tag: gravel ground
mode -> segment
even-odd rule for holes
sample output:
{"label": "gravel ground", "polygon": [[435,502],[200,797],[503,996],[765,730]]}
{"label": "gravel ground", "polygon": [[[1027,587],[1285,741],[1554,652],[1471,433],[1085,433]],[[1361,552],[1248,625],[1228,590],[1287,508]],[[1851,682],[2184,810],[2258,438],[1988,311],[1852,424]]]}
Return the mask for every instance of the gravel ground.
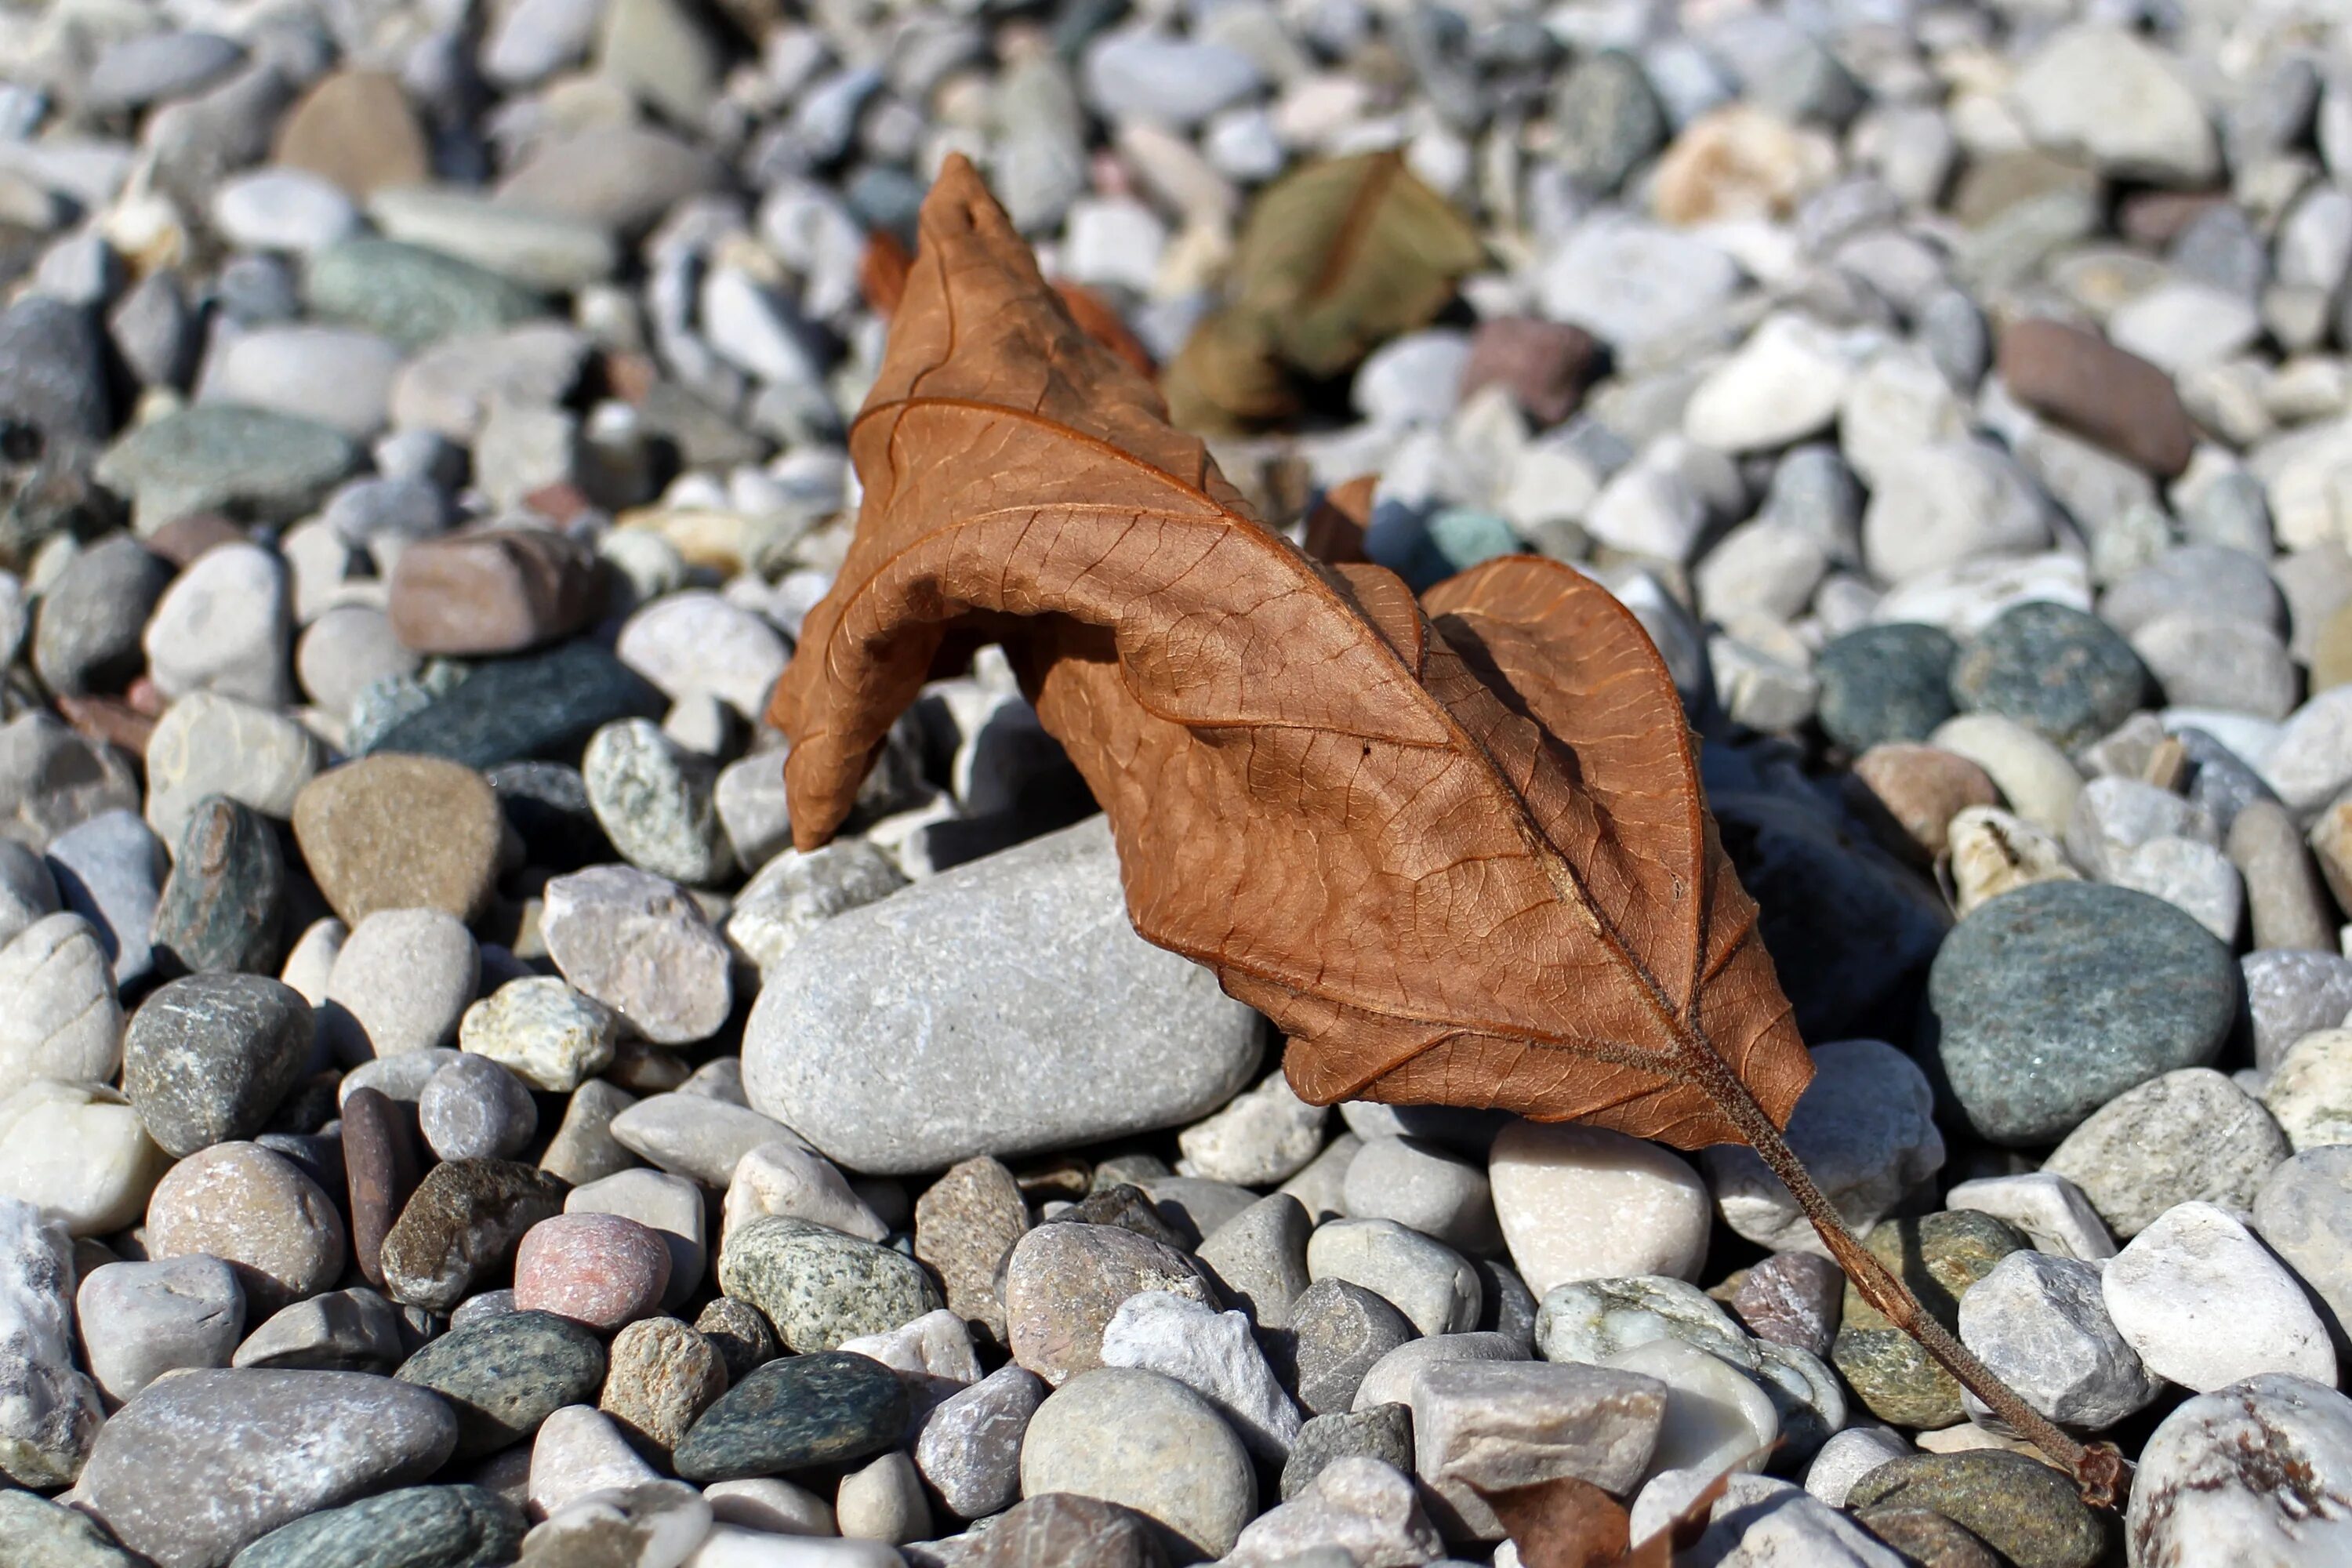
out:
{"label": "gravel ground", "polygon": [[[823,3],[803,16],[770,0],[68,0],[0,25],[0,1562],[39,1568],[1064,1568],[1518,1563],[1477,1489],[1576,1474],[1628,1501],[1639,1536],[1736,1463],[1690,1564],[2333,1565],[2352,1558],[2352,25],[2335,0],[1632,0]],[[841,442],[884,341],[860,268],[950,152],[972,155],[1037,251],[1165,363],[1215,302],[1257,192],[1312,160],[1389,148],[1475,227],[1488,258],[1452,305],[1217,456],[1277,527],[1341,480],[1376,474],[1367,546],[1417,584],[1517,549],[1579,563],[1642,616],[1703,735],[1706,785],[1819,1068],[1790,1136],[1854,1228],[2030,1404],[2138,1464],[2126,1520],[2099,1515],[1851,1290],[1757,1158],[1470,1112],[1299,1102],[1259,1016],[1127,927],[1108,832],[997,657],[927,689],[835,846],[794,853],[766,697],[845,551],[857,490]]]}

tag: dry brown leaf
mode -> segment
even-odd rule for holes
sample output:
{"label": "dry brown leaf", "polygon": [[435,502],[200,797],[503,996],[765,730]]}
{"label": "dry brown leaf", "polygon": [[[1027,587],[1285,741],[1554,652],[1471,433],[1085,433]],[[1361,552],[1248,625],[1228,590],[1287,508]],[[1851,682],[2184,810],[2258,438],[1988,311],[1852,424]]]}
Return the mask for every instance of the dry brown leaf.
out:
{"label": "dry brown leaf", "polygon": [[1700,802],[1690,734],[1664,668],[1632,615],[1580,574],[1532,557],[1498,560],[1443,585],[1423,613],[1396,576],[1369,564],[1321,568],[1253,520],[1196,440],[1171,428],[1150,385],[1079,331],[967,163],[946,171],[923,210],[921,244],[876,386],[850,437],[866,498],[836,587],[812,614],[778,698],[796,838],[814,847],[843,821],[874,748],[921,685],[949,632],[975,630],[1004,641],[1039,710],[1109,815],[1137,930],[1204,963],[1289,1035],[1288,1075],[1302,1096],[1501,1107],[1547,1120],[1581,1119],[1692,1147],[1743,1137],[1718,1102],[1733,1073],[1782,1122],[1811,1070],[1742,893]]}
{"label": "dry brown leaf", "polygon": [[1493,1510],[1517,1550],[1523,1568],[1624,1568],[1631,1548],[1628,1510],[1601,1488],[1577,1477],[1563,1477],[1534,1485],[1480,1493]]}
{"label": "dry brown leaf", "polygon": [[1812,1067],[1701,795],[1690,733],[1663,661],[1632,614],[1580,573],[1533,556],[1502,557],[1440,584],[1419,604],[1396,575],[1369,563],[1320,564],[1260,524],[1196,439],[1171,427],[1151,383],[1079,328],[966,159],[956,156],[936,182],[877,378],[848,438],[864,492],[857,529],[832,589],[809,616],[771,712],[793,742],[785,765],[795,844],[812,850],[840,827],[887,731],[937,667],[953,668],[982,639],[1002,642],[1045,728],[1061,742],[1110,820],[1132,923],[1145,938],[1204,964],[1289,1037],[1285,1072],[1303,1098],[1503,1108],[1542,1121],[1582,1120],[1686,1147],[1744,1141],[1795,1194],[1856,1287],[2016,1429],[2074,1470],[2087,1498],[2111,1501],[2127,1475],[2113,1448],[2074,1443],[1992,1375],[1854,1237],[1780,1134]]}
{"label": "dry brown leaf", "polygon": [[1312,558],[1332,564],[1368,562],[1364,537],[1371,514],[1377,476],[1362,475],[1330,488],[1307,512],[1304,524],[1302,548]]}
{"label": "dry brown leaf", "polygon": [[1638,1542],[1630,1542],[1630,1517],[1626,1509],[1599,1487],[1576,1477],[1563,1477],[1521,1488],[1479,1493],[1495,1511],[1517,1551],[1523,1568],[1671,1568],[1675,1553],[1696,1543],[1710,1523],[1712,1510],[1738,1468],[1737,1464],[1718,1473],[1659,1529]]}
{"label": "dry brown leaf", "polygon": [[[1149,378],[1157,373],[1151,357],[1115,310],[1091,289],[1066,279],[1052,285],[1078,326],[1115,353],[1139,374]],[[860,263],[860,289],[870,309],[887,320],[894,313],[902,299],[912,261],[900,240],[886,230],[872,231]]]}

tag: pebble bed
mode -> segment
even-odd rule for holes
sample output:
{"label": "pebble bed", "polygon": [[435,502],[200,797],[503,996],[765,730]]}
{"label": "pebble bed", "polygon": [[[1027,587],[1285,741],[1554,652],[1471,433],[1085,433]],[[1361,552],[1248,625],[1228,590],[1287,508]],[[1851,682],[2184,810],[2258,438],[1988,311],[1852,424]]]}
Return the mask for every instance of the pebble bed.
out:
{"label": "pebble bed", "polygon": [[[916,3],[638,0],[114,0],[0,11],[0,1563],[34,1568],[1129,1568],[1517,1564],[1482,1491],[1573,1474],[1629,1501],[1639,1537],[1737,1465],[1687,1564],[1944,1568],[2339,1564],[2352,1559],[2352,26],[2334,0],[1569,0]],[[972,153],[1052,274],[1087,285],[1163,361],[1209,305],[1254,191],[1309,158],[1390,146],[1479,225],[1492,259],[1438,324],[1384,343],[1299,427],[1215,448],[1273,523],[1295,526],[1316,489],[1377,472],[1370,549],[1417,582],[1519,548],[1581,563],[1643,617],[1703,735],[1706,786],[1819,1067],[1789,1136],[1848,1220],[1972,1351],[2049,1417],[2137,1462],[2127,1515],[2099,1515],[1849,1289],[1758,1159],[1465,1111],[1300,1103],[1258,1016],[1128,928],[1108,831],[997,658],[933,685],[890,738],[843,839],[793,853],[767,694],[845,549],[856,493],[841,442],[883,342],[858,280],[870,230],[904,233],[940,158]]]}

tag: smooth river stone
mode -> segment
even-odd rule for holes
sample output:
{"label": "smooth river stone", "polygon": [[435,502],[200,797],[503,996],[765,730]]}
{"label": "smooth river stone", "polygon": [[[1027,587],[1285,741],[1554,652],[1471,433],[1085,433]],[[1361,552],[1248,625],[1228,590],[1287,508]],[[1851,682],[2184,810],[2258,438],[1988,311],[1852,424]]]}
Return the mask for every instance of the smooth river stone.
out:
{"label": "smooth river stone", "polygon": [[434,1391],[448,1402],[458,1424],[457,1457],[469,1458],[498,1451],[529,1436],[556,1410],[569,1405],[593,1403],[605,1375],[608,1362],[604,1345],[590,1330],[551,1312],[520,1310],[500,1314],[461,1327],[433,1340],[399,1368],[398,1380]]}
{"label": "smooth river stone", "polygon": [[477,1278],[506,1264],[521,1237],[535,1224],[561,1213],[567,1186],[560,1179],[511,1161],[464,1160],[441,1163],[429,1171],[383,1241],[381,1265],[387,1293],[402,1303],[446,1312],[466,1298]]}
{"label": "smooth river stone", "polygon": [[1129,922],[1108,826],[1097,817],[946,873],[835,917],[805,936],[762,989],[745,1032],[745,1088],[752,1106],[784,1122],[844,1167],[878,1175],[936,1170],[977,1154],[1012,1155],[1084,1143],[1192,1121],[1225,1102],[1250,1081],[1260,1056],[1260,1023],[1254,1011],[1223,994],[1209,971],[1144,942]]}
{"label": "smooth river stone", "polygon": [[281,1528],[246,1549],[236,1559],[236,1568],[499,1568],[516,1558],[527,1526],[520,1510],[496,1492],[477,1485],[410,1487],[305,1517]]}
{"label": "smooth river stone", "polygon": [[771,1475],[816,1465],[853,1462],[891,1447],[902,1436],[908,1416],[908,1397],[898,1375],[879,1363],[850,1352],[824,1351],[772,1361],[750,1373],[707,1409],[675,1448],[676,1472],[692,1481],[713,1481]]}
{"label": "smooth river stone", "polygon": [[458,1421],[446,1404],[430,1392],[387,1378],[355,1373],[230,1369],[189,1372],[154,1384],[105,1425],[79,1484],[82,1501],[125,1545],[152,1558],[159,1568],[223,1568],[241,1548],[289,1522],[373,1490],[418,1481],[440,1468],[457,1446]]}

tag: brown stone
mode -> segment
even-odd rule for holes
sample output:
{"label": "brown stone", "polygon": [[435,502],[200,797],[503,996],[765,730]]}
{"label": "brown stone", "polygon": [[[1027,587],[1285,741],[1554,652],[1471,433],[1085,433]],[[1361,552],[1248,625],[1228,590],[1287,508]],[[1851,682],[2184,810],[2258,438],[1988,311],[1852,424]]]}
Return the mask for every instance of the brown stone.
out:
{"label": "brown stone", "polygon": [[341,70],[321,79],[295,103],[279,126],[273,154],[276,163],[320,174],[360,199],[381,187],[421,184],[431,176],[430,152],[423,129],[395,77],[373,71]]}
{"label": "brown stone", "polygon": [[607,1377],[598,1404],[634,1442],[666,1457],[697,1419],[729,1386],[728,1370],[715,1345],[701,1333],[675,1318],[655,1317],[629,1324],[612,1341]]}
{"label": "brown stone", "polygon": [[1028,1228],[1026,1205],[1011,1170],[992,1157],[979,1156],[952,1166],[919,1197],[915,1205],[914,1256],[930,1266],[942,1283],[950,1309],[985,1331],[1000,1346],[1007,1331],[1004,1310],[994,1286],[997,1267]]}
{"label": "brown stone", "polygon": [[2165,249],[2209,209],[2228,200],[2226,193],[2147,189],[2127,194],[2117,205],[2117,226],[2126,239],[2135,245],[2156,250]]}
{"label": "brown stone", "polygon": [[416,1184],[416,1163],[407,1124],[408,1112],[377,1089],[362,1086],[344,1099],[341,1110],[341,1135],[348,1187],[352,1258],[372,1286],[383,1287],[381,1251],[383,1240]]}
{"label": "brown stone", "polygon": [[1887,837],[1901,836],[1887,847],[1910,858],[1934,859],[1948,848],[1948,827],[1953,816],[1969,806],[2000,805],[2001,796],[1990,779],[1978,764],[1929,745],[1892,742],[1870,748],[1853,764],[1853,775],[1862,792],[1892,820]]}
{"label": "brown stone", "polygon": [[982,1538],[977,1555],[965,1559],[970,1568],[1166,1568],[1169,1559],[1152,1523],[1143,1516],[1113,1502],[1070,1493],[1050,1493],[1021,1502],[1001,1516]]}
{"label": "brown stone", "polygon": [[2000,334],[1997,367],[2008,389],[2020,402],[2158,477],[2173,478],[2186,468],[2196,442],[2196,432],[2169,376],[2156,365],[2112,344],[2095,332],[2052,320],[2030,319],[2011,323]]}
{"label": "brown stone", "polygon": [[337,914],[352,926],[378,910],[433,909],[468,921],[484,908],[492,893],[504,825],[495,794],[479,773],[446,759],[379,752],[320,774],[302,788],[294,802],[292,818],[295,838],[313,878]]}
{"label": "brown stone", "polygon": [[1103,1333],[1121,1302],[1141,1290],[1165,1290],[1213,1307],[1222,1303],[1203,1267],[1185,1252],[1115,1226],[1056,1223],[1040,1226],[1017,1242],[1008,1260],[1003,1295],[1008,1325],[1007,1339],[1014,1361],[1056,1388],[1076,1374],[1100,1365]]}
{"label": "brown stone", "polygon": [[145,1239],[148,1258],[156,1261],[201,1252],[222,1259],[234,1267],[255,1320],[330,1288],[344,1268],[346,1237],[341,1217],[327,1194],[291,1161],[254,1142],[215,1143],[174,1164],[155,1188],[148,1208]]}
{"label": "brown stone", "polygon": [[182,570],[216,545],[247,541],[247,531],[229,518],[212,512],[195,512],[174,519],[143,541],[146,549]]}
{"label": "brown stone", "polygon": [[1833,1263],[1811,1254],[1776,1253],[1745,1272],[1730,1301],[1735,1310],[1757,1337],[1826,1356],[1833,1341],[1841,1314],[1843,1277]]}
{"label": "brown stone", "polygon": [[2310,689],[2313,694],[2352,682],[2352,602],[2336,608],[2322,626],[2316,637],[2310,665]]}
{"label": "brown stone", "polygon": [[2090,202],[2098,199],[2102,183],[2095,170],[2035,150],[2021,150],[1969,160],[1961,174],[1953,193],[1950,208],[1953,216],[1967,228],[1982,228],[2018,205],[2053,195],[2073,193]]}
{"label": "brown stone", "polygon": [[1998,1568],[2005,1561],[1963,1526],[1927,1508],[1889,1506],[1864,1510],[1856,1516],[1858,1522],[1917,1568]]}
{"label": "brown stone", "polygon": [[390,584],[389,616],[395,637],[408,648],[429,655],[478,656],[517,652],[569,636],[590,623],[604,607],[604,584],[601,562],[589,545],[559,533],[537,529],[493,529],[420,542],[402,552]]}
{"label": "brown stone", "polygon": [[138,710],[126,701],[111,697],[59,695],[53,700],[59,714],[72,729],[85,737],[119,749],[142,760],[158,721]]}
{"label": "brown stone", "polygon": [[1559,424],[1574,414],[1606,363],[1603,344],[1581,327],[1523,317],[1502,317],[1483,321],[1473,335],[1459,389],[1464,398],[1490,384],[1500,384],[1535,424],[1547,426]]}

